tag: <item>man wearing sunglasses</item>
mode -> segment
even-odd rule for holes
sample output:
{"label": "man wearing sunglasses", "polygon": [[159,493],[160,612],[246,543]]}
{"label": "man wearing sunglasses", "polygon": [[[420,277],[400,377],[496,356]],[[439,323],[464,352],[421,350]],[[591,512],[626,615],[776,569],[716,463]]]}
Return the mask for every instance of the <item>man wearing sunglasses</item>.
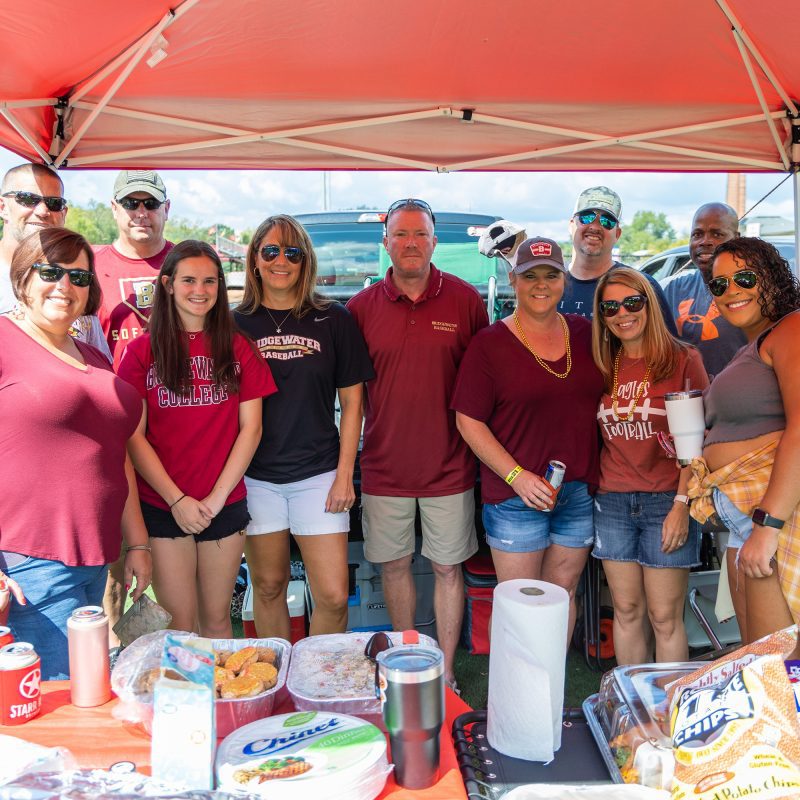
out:
{"label": "man wearing sunglasses", "polygon": [[719,202],[704,204],[695,213],[691,228],[689,250],[692,264],[687,264],[681,271],[662,282],[662,288],[676,320],[679,338],[698,348],[710,378],[722,371],[736,353],[747,341],[743,332],[726,321],[720,314],[707,285],[712,276],[711,271],[713,252],[718,245],[739,236],[737,212],[731,207]]}
{"label": "man wearing sunglasses", "polygon": [[173,244],[165,239],[164,230],[170,206],[163,180],[158,173],[148,170],[123,170],[116,177],[111,205],[118,232],[113,244],[95,247],[97,277],[103,291],[103,302],[99,315],[116,370],[128,342],[145,332],[153,301],[155,282],[162,264]]}
{"label": "man wearing sunglasses", "polygon": [[[621,200],[618,194],[606,186],[595,186],[584,190],[578,197],[569,227],[573,245],[573,251],[563,298],[559,308],[559,312],[576,314],[592,319],[595,290],[600,277],[613,268],[625,265],[613,259],[613,249],[621,235]],[[661,289],[657,282],[648,276],[653,286],[668,328],[676,336],[677,331],[672,313]]]}
{"label": "man wearing sunglasses", "polygon": [[[68,210],[63,183],[57,173],[42,164],[25,163],[12,168],[5,174],[0,187],[0,217],[3,221],[3,232],[0,241],[0,313],[8,313],[18,305],[11,286],[10,277],[11,262],[19,244],[26,236],[45,229],[64,226]],[[78,318],[70,331],[72,335],[96,347],[111,361],[111,356],[105,341],[100,323],[96,315]]]}
{"label": "man wearing sunglasses", "polygon": [[434,231],[435,218],[429,204],[413,198],[393,202],[386,215],[384,245],[392,263],[384,279],[363,290],[347,303],[366,340],[377,377],[366,383],[364,441],[361,459],[363,524],[366,559],[382,565],[384,595],[394,630],[414,628],[417,592],[410,567],[415,547],[415,516],[419,508],[423,537],[422,554],[431,560],[434,573],[434,605],[438,640],[444,654],[446,680],[454,686],[453,661],[460,631],[464,602],[461,564],[478,550],[474,516],[475,458],[459,434],[449,402],[461,359],[472,336],[489,323],[486,308],[475,288],[459,278],[436,269],[431,260],[437,241]]}

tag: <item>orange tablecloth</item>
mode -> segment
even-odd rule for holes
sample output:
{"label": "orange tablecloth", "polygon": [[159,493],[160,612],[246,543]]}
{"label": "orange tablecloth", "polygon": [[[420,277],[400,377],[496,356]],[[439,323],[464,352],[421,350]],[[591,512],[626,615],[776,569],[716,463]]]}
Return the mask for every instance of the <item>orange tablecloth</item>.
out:
{"label": "orange tablecloth", "polygon": [[[132,761],[139,771],[150,774],[150,738],[141,731],[123,724],[111,715],[116,699],[98,708],[82,709],[71,706],[68,680],[42,683],[42,712],[38,718],[19,726],[0,726],[0,733],[14,736],[49,747],[62,746],[70,750],[82,767],[106,769],[118,761]],[[446,693],[446,719],[440,734],[441,763],[439,783],[425,790],[413,791],[398,787],[391,774],[380,797],[395,800],[466,800],[466,793],[457,765],[450,731],[454,718],[472,709],[448,689]],[[275,709],[275,714],[292,711],[291,700],[287,700]]]}

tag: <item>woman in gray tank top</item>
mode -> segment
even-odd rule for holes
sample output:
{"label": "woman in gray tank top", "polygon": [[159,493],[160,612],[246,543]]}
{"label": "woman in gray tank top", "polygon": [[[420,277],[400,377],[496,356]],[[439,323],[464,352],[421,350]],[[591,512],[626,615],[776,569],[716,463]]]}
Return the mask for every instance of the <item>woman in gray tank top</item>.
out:
{"label": "woman in gray tank top", "polygon": [[715,251],[709,287],[722,317],[745,333],[748,343],[716,378],[706,394],[706,436],[703,467],[690,487],[690,495],[698,498],[691,512],[702,520],[713,498],[715,511],[731,532],[727,554],[730,583],[743,640],[747,643],[800,620],[800,369],[800,288],[788,264],[773,246],[759,239],[742,237],[722,244]]}

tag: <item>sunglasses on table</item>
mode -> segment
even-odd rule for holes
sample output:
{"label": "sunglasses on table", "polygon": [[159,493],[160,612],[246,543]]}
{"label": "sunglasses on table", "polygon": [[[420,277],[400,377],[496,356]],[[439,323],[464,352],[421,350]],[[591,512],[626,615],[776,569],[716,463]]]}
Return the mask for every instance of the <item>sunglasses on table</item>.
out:
{"label": "sunglasses on table", "polygon": [[612,230],[617,226],[618,222],[613,216],[601,212],[589,211],[575,215],[582,225],[588,225],[598,219],[601,226],[607,230]]}
{"label": "sunglasses on table", "polygon": [[707,283],[709,290],[714,297],[720,297],[726,293],[731,281],[741,288],[746,289],[751,289],[755,287],[758,281],[758,277],[755,271],[747,269],[736,271],[731,277],[722,276],[711,279]]}
{"label": "sunglasses on table", "polygon": [[43,202],[48,210],[52,212],[63,212],[67,207],[67,199],[57,196],[42,196],[31,192],[23,191],[11,191],[3,194],[3,197],[12,197],[21,205],[27,208],[35,208],[38,204]]}
{"label": "sunglasses on table", "polygon": [[154,211],[161,207],[166,201],[161,201],[151,197],[142,199],[142,198],[125,197],[117,201],[122,208],[128,211],[136,211],[141,203],[147,211]]}
{"label": "sunglasses on table", "polygon": [[647,302],[646,296],[638,294],[625,297],[622,301],[612,300],[604,300],[599,302],[599,308],[600,312],[604,317],[609,318],[618,314],[620,307],[624,307],[628,312],[637,312],[643,309]]}
{"label": "sunglasses on table", "polygon": [[287,261],[293,264],[300,264],[305,255],[301,248],[293,246],[282,247],[278,245],[269,244],[262,247],[260,251],[261,256],[264,261],[269,263],[278,258],[282,249]]}
{"label": "sunglasses on table", "polygon": [[409,207],[414,207],[426,213],[430,216],[433,223],[435,224],[435,216],[429,204],[423,200],[412,198],[405,198],[394,202],[389,207],[384,222],[388,222],[390,215],[395,211],[402,209],[409,209]]}
{"label": "sunglasses on table", "polygon": [[90,270],[76,269],[68,269],[57,264],[40,263],[36,263],[31,268],[37,271],[42,281],[50,283],[57,283],[66,273],[71,284],[77,287],[86,287],[90,285],[93,279],[93,274]]}

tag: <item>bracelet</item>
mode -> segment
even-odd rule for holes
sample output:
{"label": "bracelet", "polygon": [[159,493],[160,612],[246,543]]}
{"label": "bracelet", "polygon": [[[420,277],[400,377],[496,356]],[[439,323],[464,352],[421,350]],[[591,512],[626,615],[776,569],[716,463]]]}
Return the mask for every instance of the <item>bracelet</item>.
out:
{"label": "bracelet", "polygon": [[523,470],[523,469],[520,465],[516,465],[508,474],[504,479],[507,484],[511,485],[518,476]]}
{"label": "bracelet", "polygon": [[150,552],[152,547],[148,544],[139,544],[135,545],[125,546],[126,553],[130,551],[137,550],[144,550]]}
{"label": "bracelet", "polygon": [[170,511],[175,505],[187,496],[186,494],[182,494],[179,498],[170,505],[169,506]]}

